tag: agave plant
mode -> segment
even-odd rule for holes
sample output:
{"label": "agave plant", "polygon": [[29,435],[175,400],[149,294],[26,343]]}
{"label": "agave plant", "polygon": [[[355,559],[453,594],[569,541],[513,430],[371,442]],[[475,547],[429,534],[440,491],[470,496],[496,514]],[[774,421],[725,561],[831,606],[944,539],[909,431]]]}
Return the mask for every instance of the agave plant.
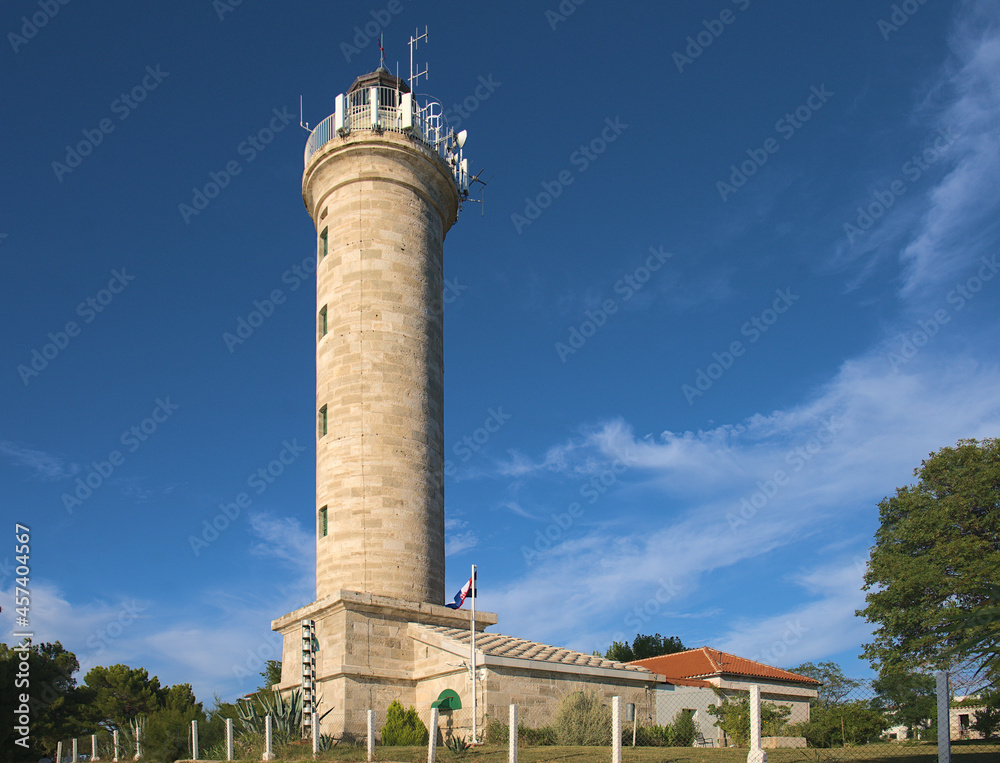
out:
{"label": "agave plant", "polygon": [[265,719],[269,714],[272,718],[272,733],[276,744],[283,744],[301,737],[302,715],[302,693],[296,690],[289,693],[287,699],[278,692],[270,692],[258,693],[251,698],[238,700],[236,705],[244,730],[250,733],[263,735],[265,731]]}

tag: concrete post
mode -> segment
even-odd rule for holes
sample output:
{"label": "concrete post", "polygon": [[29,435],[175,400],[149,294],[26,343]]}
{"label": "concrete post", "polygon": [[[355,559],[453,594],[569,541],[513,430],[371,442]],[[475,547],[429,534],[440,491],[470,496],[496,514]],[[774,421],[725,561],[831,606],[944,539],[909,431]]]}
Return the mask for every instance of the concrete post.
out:
{"label": "concrete post", "polygon": [[759,685],[751,685],[750,690],[749,704],[750,720],[750,748],[747,759],[748,763],[766,763],[767,755],[761,746],[761,714],[760,709],[761,701]]}
{"label": "concrete post", "polygon": [[118,763],[119,743],[119,733],[116,728],[113,732],[112,742],[113,744],[113,755],[112,759],[113,763]]}
{"label": "concrete post", "polygon": [[79,759],[78,754],[78,739],[73,737],[72,742],[72,763],[76,763]]}
{"label": "concrete post", "polygon": [[227,718],[225,724],[226,732],[226,760],[231,762],[234,758],[234,749],[233,751],[234,738],[233,719]]}
{"label": "concrete post", "polygon": [[432,708],[431,713],[431,724],[428,745],[428,755],[427,759],[428,763],[434,763],[436,756],[436,746],[439,721],[439,712],[438,708]]}
{"label": "concrete post", "polygon": [[951,763],[950,732],[950,698],[949,675],[948,671],[941,671],[936,674],[937,717],[938,763]]}
{"label": "concrete post", "polygon": [[199,750],[198,729],[197,720],[192,719],[191,724],[192,758],[196,762],[199,758]]}
{"label": "concrete post", "polygon": [[518,707],[514,704],[509,705],[509,748],[508,763],[517,763],[518,755]]}
{"label": "concrete post", "polygon": [[91,737],[91,752],[90,761],[100,761],[100,759],[97,747],[97,735],[93,734]]}
{"label": "concrete post", "polygon": [[62,754],[63,746],[60,740],[57,744],[57,750],[56,763],[62,763]]}
{"label": "concrete post", "polygon": [[374,711],[370,708],[367,712],[367,759],[370,763],[374,758]]}
{"label": "concrete post", "polygon": [[276,757],[273,751],[272,717],[268,715],[265,718],[265,750],[262,756],[262,761],[273,761]]}
{"label": "concrete post", "polygon": [[314,711],[311,718],[312,744],[312,750],[313,758],[317,758],[319,751],[320,731],[318,717]]}
{"label": "concrete post", "polygon": [[621,705],[621,696],[612,696],[612,763],[622,763],[622,728]]}

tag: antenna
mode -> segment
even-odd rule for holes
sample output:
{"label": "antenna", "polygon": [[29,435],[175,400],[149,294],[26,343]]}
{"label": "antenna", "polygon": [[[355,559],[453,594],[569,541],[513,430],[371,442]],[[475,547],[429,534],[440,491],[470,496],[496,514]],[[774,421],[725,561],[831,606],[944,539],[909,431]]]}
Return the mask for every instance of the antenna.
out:
{"label": "antenna", "polygon": [[300,127],[311,133],[311,129],[308,123],[303,122],[303,99],[300,94]]}
{"label": "antenna", "polygon": [[420,77],[428,78],[428,65],[425,61],[424,71],[414,72],[414,52],[417,48],[420,40],[427,42],[428,38],[427,33],[427,25],[425,25],[425,30],[423,34],[419,34],[419,29],[415,29],[416,37],[411,36],[409,41],[410,53],[410,71],[409,84],[411,92],[416,92],[416,87]]}
{"label": "antenna", "polygon": [[469,179],[468,183],[470,186],[474,183],[480,183],[483,187],[480,193],[480,197],[479,199],[467,197],[462,200],[464,201],[478,203],[482,204],[482,216],[485,216],[485,187],[492,179],[492,175],[485,181],[480,179],[480,176],[485,172],[485,168]]}

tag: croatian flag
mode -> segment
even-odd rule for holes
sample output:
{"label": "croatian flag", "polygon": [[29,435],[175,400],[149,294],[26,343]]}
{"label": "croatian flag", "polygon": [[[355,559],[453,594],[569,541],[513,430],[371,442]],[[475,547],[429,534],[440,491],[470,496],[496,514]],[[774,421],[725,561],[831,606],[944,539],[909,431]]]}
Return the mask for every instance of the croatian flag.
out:
{"label": "croatian flag", "polygon": [[444,605],[453,609],[459,609],[469,595],[475,596],[474,588],[474,578],[470,577],[469,581],[465,584],[459,592],[455,595],[453,603],[448,603]]}

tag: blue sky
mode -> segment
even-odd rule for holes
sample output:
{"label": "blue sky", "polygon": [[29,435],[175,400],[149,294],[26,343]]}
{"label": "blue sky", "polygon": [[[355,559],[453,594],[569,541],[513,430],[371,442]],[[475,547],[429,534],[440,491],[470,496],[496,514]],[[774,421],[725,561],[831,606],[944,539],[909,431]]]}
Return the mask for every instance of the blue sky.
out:
{"label": "blue sky", "polygon": [[[672,3],[241,2],[94,3],[13,0],[0,23],[4,151],[0,153],[0,303],[3,314],[0,449],[3,518],[31,526],[31,626],[38,640],[61,640],[88,667],[119,662],[146,667],[166,683],[191,682],[200,698],[236,696],[257,686],[259,662],[280,652],[269,622],[314,598],[314,230],[299,196],[305,133],[297,124],[300,94],[311,125],[331,113],[335,96],[379,62],[371,34],[384,31],[388,66],[407,75],[409,35],[430,28],[416,55],[431,68],[423,90],[442,101],[455,127],[470,131],[465,153],[489,181],[482,206],[468,203],[445,244],[446,445],[453,468],[446,484],[449,595],[480,565],[480,607],[500,613],[498,631],[589,651],[639,632],[672,635],[783,666],[833,658],[854,676],[869,670],[856,656],[871,631],[854,613],[882,498],[910,480],[922,457],[961,438],[997,436],[1000,415],[998,226],[1000,199],[1000,13],[992,2]],[[14,533],[0,548],[3,632],[13,631]],[[258,309],[268,313],[239,344],[225,339]],[[231,522],[219,513],[243,494],[243,507]],[[213,179],[224,186],[212,199],[198,196]]]}

